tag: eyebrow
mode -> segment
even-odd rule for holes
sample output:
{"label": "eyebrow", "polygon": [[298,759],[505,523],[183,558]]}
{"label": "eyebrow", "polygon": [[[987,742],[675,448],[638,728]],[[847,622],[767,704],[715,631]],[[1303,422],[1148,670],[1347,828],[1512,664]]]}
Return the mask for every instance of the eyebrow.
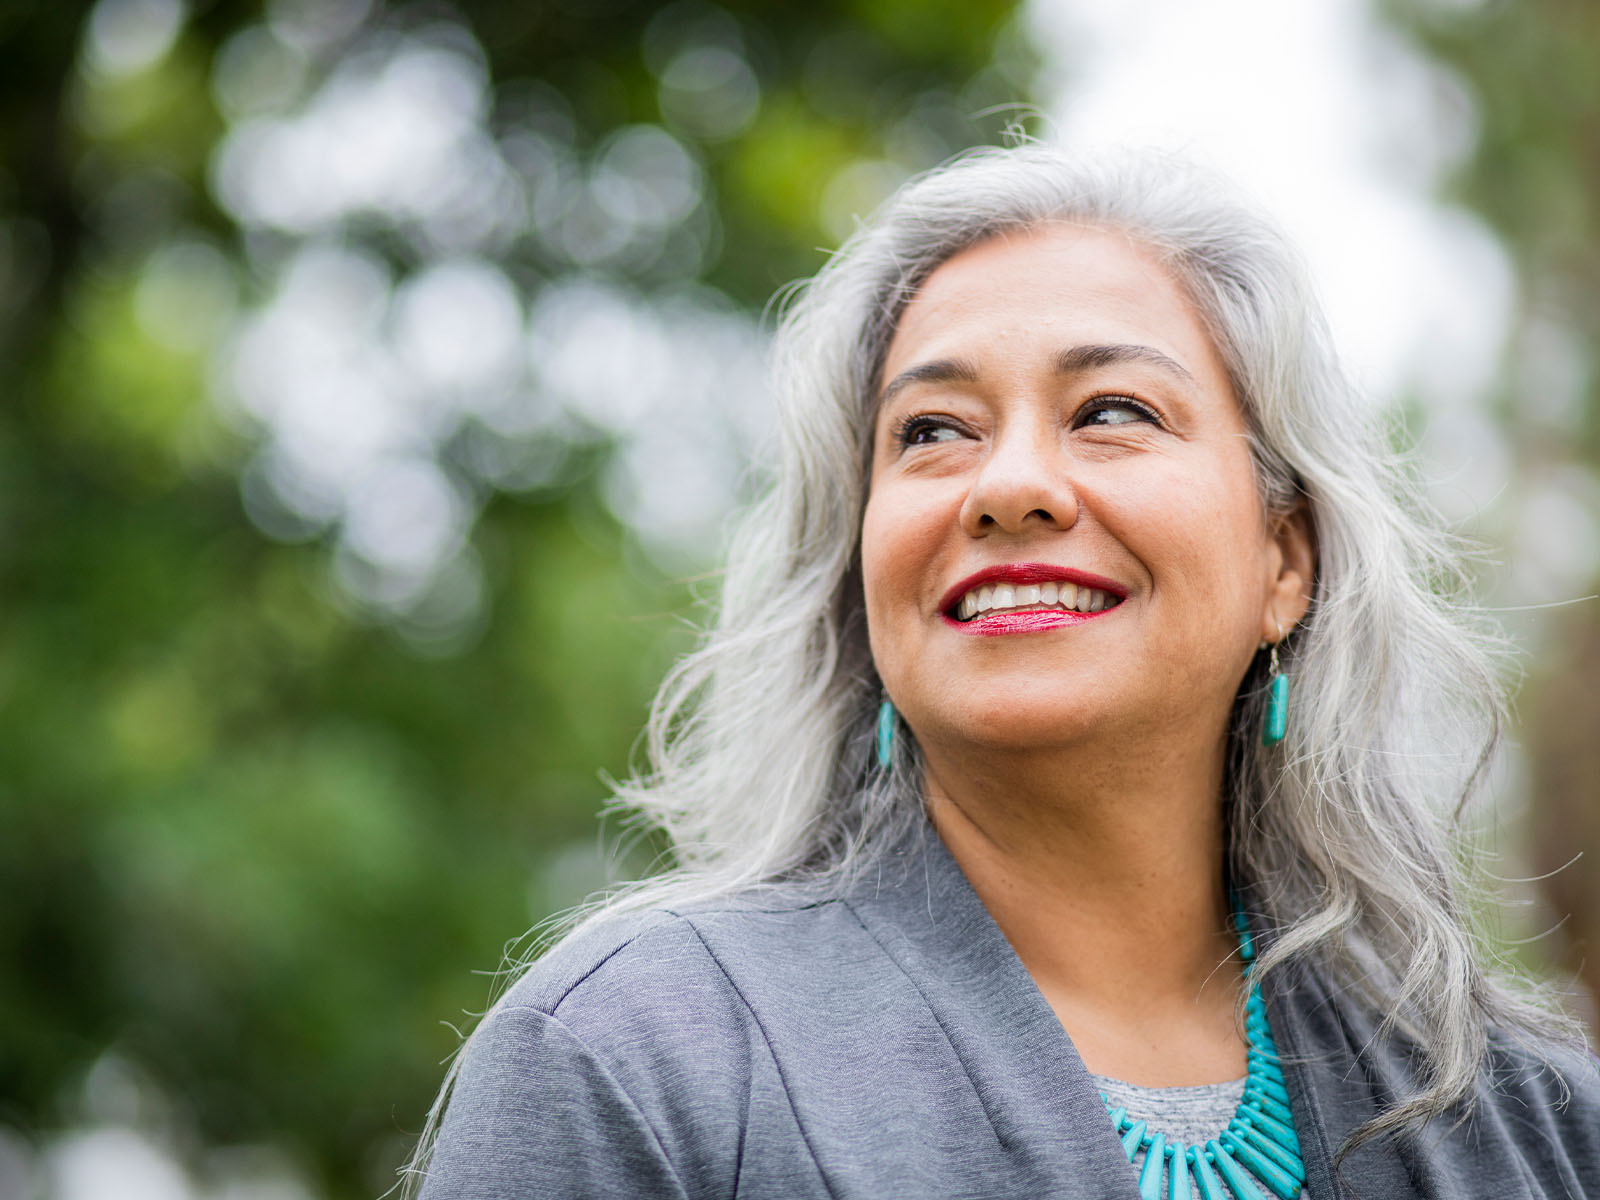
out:
{"label": "eyebrow", "polygon": [[[1060,352],[1055,356],[1054,369],[1059,374],[1071,375],[1102,367],[1126,363],[1140,363],[1161,369],[1191,384],[1196,382],[1192,374],[1174,359],[1153,347],[1136,344],[1083,344]],[[879,403],[886,403],[905,388],[917,383],[978,382],[979,370],[968,360],[956,358],[935,360],[914,366],[898,374],[883,388]]]}
{"label": "eyebrow", "polygon": [[883,388],[879,404],[886,403],[900,392],[917,383],[978,382],[979,373],[975,365],[964,359],[940,359],[916,365],[901,372]]}
{"label": "eyebrow", "polygon": [[1089,344],[1076,346],[1057,355],[1055,363],[1058,373],[1073,374],[1105,366],[1127,363],[1140,363],[1161,369],[1191,384],[1196,382],[1192,374],[1176,360],[1153,347],[1136,344]]}

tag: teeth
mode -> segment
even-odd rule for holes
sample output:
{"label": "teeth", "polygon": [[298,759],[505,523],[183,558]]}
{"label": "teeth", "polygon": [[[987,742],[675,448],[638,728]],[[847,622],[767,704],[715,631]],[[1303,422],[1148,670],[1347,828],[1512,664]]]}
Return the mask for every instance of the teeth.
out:
{"label": "teeth", "polygon": [[1119,603],[1115,596],[1103,590],[1082,587],[1066,582],[1048,582],[1043,584],[1013,585],[1004,584],[986,585],[967,593],[958,604],[957,615],[961,620],[969,620],[978,615],[990,611],[1027,608],[1043,605],[1084,613],[1100,612]]}

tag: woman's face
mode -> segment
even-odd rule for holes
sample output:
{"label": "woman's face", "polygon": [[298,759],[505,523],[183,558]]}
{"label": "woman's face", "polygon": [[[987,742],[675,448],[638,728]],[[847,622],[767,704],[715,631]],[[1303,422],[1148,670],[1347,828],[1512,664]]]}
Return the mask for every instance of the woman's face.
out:
{"label": "woman's face", "polygon": [[1144,734],[1220,740],[1234,696],[1261,639],[1275,639],[1302,617],[1311,570],[1304,520],[1268,521],[1256,489],[1245,423],[1221,360],[1183,291],[1152,256],[1116,232],[1053,224],[984,241],[940,265],[906,308],[886,355],[861,545],[871,649],[888,693],[926,748],[952,743],[1037,749],[1109,735],[1118,742]]}

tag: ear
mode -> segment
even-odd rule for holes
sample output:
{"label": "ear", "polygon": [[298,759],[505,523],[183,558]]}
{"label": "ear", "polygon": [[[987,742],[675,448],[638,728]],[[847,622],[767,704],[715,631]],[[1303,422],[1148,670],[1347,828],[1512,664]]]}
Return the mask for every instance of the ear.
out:
{"label": "ear", "polygon": [[1274,548],[1268,561],[1276,563],[1276,576],[1270,580],[1262,617],[1261,637],[1264,642],[1275,643],[1288,634],[1304,617],[1309,607],[1315,575],[1316,557],[1315,533],[1308,504],[1302,496],[1290,512],[1269,517],[1269,534]]}

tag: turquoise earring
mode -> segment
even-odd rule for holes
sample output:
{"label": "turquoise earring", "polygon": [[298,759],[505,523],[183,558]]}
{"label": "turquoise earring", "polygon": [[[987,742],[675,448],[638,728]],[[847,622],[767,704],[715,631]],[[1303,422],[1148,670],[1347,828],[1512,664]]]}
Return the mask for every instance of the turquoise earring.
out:
{"label": "turquoise earring", "polygon": [[886,697],[881,703],[878,712],[876,739],[876,754],[878,767],[886,771],[892,767],[893,751],[897,713],[891,701]]}
{"label": "turquoise earring", "polygon": [[1288,676],[1280,669],[1278,644],[1273,642],[1270,654],[1270,680],[1268,688],[1268,702],[1263,725],[1262,744],[1270,747],[1278,744],[1284,739],[1286,731],[1289,685]]}

